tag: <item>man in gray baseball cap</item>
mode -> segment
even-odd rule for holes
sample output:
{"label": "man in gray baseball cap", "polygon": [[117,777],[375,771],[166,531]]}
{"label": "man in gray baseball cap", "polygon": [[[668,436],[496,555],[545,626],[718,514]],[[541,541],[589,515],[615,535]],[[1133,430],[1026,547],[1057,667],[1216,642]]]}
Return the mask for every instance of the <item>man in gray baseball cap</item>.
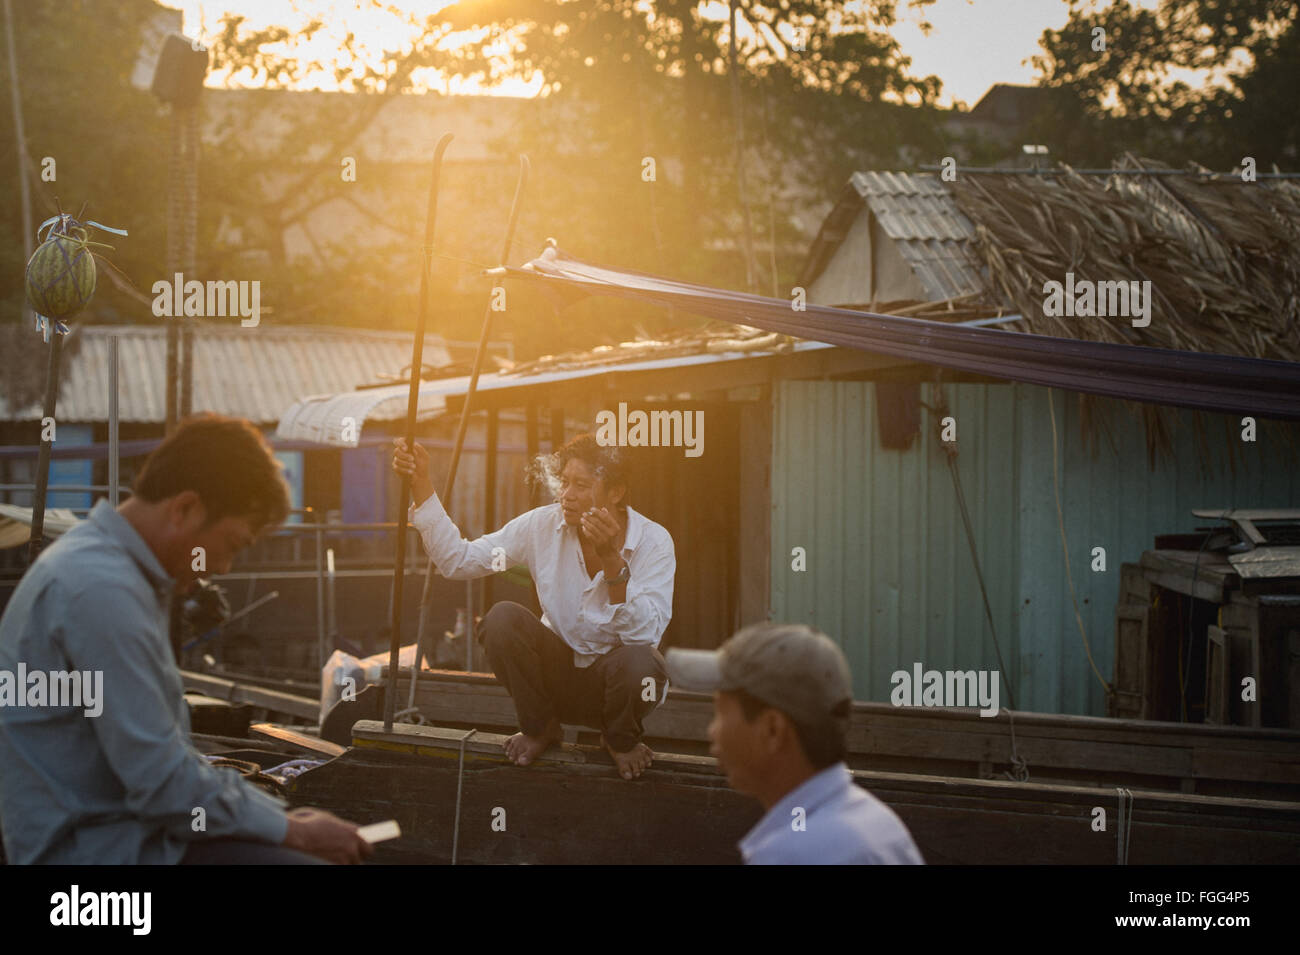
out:
{"label": "man in gray baseball cap", "polygon": [[711,752],[721,763],[733,788],[757,798],[767,813],[739,845],[746,864],[925,864],[906,827],[891,809],[855,783],[844,761],[852,703],[851,675],[842,651],[827,636],[805,625],[764,623],[741,629],[717,651],[669,650],[666,661],[671,684],[683,689],[714,692],[715,714],[709,729]]}

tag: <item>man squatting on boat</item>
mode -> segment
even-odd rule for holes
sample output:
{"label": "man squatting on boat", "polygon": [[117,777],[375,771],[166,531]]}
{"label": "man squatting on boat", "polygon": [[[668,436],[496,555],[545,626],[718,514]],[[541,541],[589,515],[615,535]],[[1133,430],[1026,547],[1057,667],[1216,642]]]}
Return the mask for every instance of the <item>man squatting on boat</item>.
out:
{"label": "man squatting on boat", "polygon": [[188,418],[149,456],[134,483],[131,497],[116,509],[101,498],[86,519],[45,550],[25,573],[0,619],[0,670],[102,673],[103,710],[91,715],[62,699],[44,707],[0,707],[0,828],[7,860],[19,864],[244,864],[357,863],[372,850],[351,823],[317,809],[301,808],[290,812],[232,770],[212,767],[192,746],[188,705],[168,636],[170,596],[188,591],[198,578],[194,556],[203,552],[207,573],[227,573],[236,553],[251,544],[261,530],[278,525],[289,511],[289,493],[270,448],[253,424],[243,419],[204,415]]}
{"label": "man squatting on boat", "polygon": [[482,620],[481,634],[494,672],[514,700],[521,731],[507,739],[504,750],[514,763],[526,766],[561,736],[561,723],[586,725],[602,730],[602,741],[624,779],[639,777],[650,764],[654,753],[642,742],[642,720],[663,700],[667,683],[664,659],[657,649],[671,616],[675,561],[674,544],[667,530],[628,506],[629,486],[624,459],[618,448],[600,446],[590,433],[575,437],[555,453],[557,500],[516,517],[500,529],[472,541],[464,539],[432,489],[427,452],[417,444],[412,455],[401,438],[395,440],[393,469],[413,481],[411,519],[439,573],[450,579],[479,578],[518,564],[529,568],[543,613],[540,620],[517,602],[497,602]]}

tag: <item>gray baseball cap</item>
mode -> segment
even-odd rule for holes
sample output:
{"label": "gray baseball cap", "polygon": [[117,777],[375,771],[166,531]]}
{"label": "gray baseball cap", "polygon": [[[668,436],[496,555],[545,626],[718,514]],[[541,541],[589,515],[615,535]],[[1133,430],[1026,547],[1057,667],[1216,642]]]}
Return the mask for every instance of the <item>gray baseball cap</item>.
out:
{"label": "gray baseball cap", "polygon": [[840,648],[827,636],[804,624],[760,623],[740,630],[716,651],[669,649],[666,660],[670,682],[683,689],[707,692],[740,690],[782,711],[799,723],[815,724],[831,716],[842,716],[842,703],[852,700],[852,681],[848,664]]}

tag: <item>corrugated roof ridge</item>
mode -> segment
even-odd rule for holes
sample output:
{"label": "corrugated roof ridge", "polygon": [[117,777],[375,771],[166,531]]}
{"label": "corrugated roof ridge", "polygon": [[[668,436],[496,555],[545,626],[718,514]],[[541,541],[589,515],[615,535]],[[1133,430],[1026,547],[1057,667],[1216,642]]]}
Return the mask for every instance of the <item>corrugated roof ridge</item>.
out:
{"label": "corrugated roof ridge", "polygon": [[[303,338],[318,342],[321,338],[362,339],[391,344],[412,341],[413,332],[389,329],[371,329],[332,325],[280,325],[263,323],[255,328],[245,328],[232,320],[228,323],[197,322],[191,327],[206,337],[214,338],[237,335],[284,338]],[[100,324],[79,326],[76,331],[89,337],[102,338],[111,335],[151,338],[165,336],[167,324],[161,322],[157,324]],[[441,336],[428,332],[425,340],[441,340]]]}

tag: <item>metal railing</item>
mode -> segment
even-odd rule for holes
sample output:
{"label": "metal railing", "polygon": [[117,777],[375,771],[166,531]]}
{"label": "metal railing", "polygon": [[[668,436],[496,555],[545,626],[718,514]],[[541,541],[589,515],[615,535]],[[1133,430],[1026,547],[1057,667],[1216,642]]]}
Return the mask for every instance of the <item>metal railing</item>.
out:
{"label": "metal railing", "polygon": [[[318,665],[323,668],[337,635],[337,608],[335,584],[337,579],[390,577],[394,575],[392,534],[398,530],[397,522],[366,522],[350,523],[331,519],[335,511],[323,512],[308,507],[290,510],[290,517],[325,518],[320,520],[287,521],[268,531],[246,551],[239,570],[206,576],[212,582],[316,579],[315,611],[318,648]],[[345,567],[342,560],[336,560],[334,548],[327,546],[329,537],[356,541],[355,533],[387,532],[382,537],[365,540],[364,552],[345,559],[356,566]],[[417,535],[414,546],[408,541],[405,575],[424,575],[427,565],[415,528],[407,524],[407,533]],[[266,554],[259,562],[257,551],[275,540],[286,538],[293,540],[292,559],[278,559]],[[107,485],[51,485],[46,495],[62,492],[77,493],[107,493]],[[35,493],[35,484],[0,484],[0,494]],[[310,535],[313,550],[304,556],[302,543]],[[88,514],[91,508],[67,508],[75,514]],[[130,488],[120,488],[127,496]]]}

